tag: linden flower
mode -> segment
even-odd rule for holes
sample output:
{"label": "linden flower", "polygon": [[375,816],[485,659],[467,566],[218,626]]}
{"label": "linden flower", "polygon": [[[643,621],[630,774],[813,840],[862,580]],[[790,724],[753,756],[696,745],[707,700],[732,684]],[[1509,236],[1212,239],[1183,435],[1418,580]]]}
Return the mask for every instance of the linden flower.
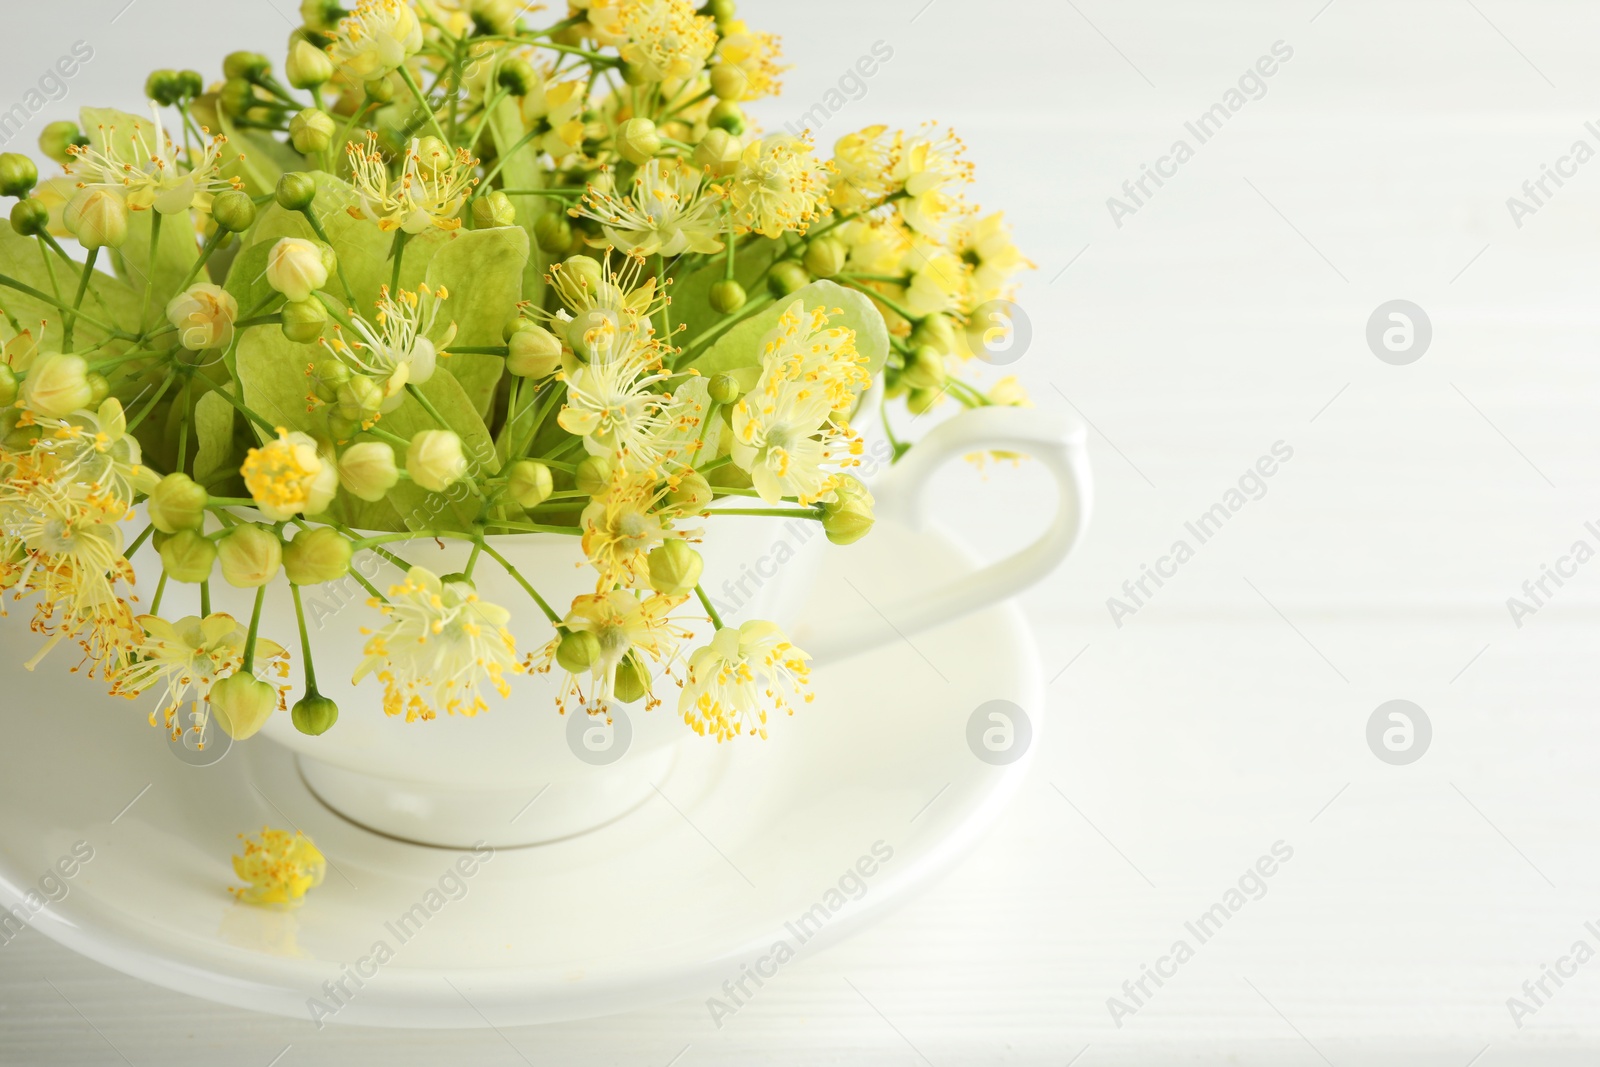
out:
{"label": "linden flower", "polygon": [[329,52],[335,64],[350,81],[360,83],[374,80],[393,72],[419,51],[423,43],[423,29],[408,0],[362,0],[350,14],[338,23]]}
{"label": "linden flower", "polygon": [[277,440],[249,450],[241,468],[243,480],[258,508],[267,519],[276,522],[286,521],[298,514],[318,514],[328,507],[337,491],[339,482],[336,463],[319,455],[316,441],[300,431],[290,432],[279,426]]}
{"label": "linden flower", "polygon": [[614,33],[622,38],[618,50],[631,71],[645,82],[688,79],[700,71],[715,48],[718,40],[715,19],[698,15],[689,0],[630,0],[618,9]]}
{"label": "linden flower", "polygon": [[[187,168],[180,163],[179,150],[163,128],[159,108],[153,101],[151,105],[153,131],[136,121],[127,142],[116,138],[116,127],[99,127],[100,148],[76,145],[66,148],[74,161],[63,169],[79,178],[78,187],[109,187],[121,192],[128,207],[135,211],[153,209],[164,215],[183,213],[193,207],[207,212],[215,191],[225,187],[244,188],[241,179],[220,177],[227,138],[219,135],[204,146],[197,160],[191,150]],[[202,126],[202,134],[210,133]]]}
{"label": "linden flower", "polygon": [[833,421],[834,412],[827,392],[806,381],[775,381],[741,399],[733,410],[731,451],[735,464],[749,472],[758,495],[770,505],[789,495],[806,505],[831,493],[839,483],[841,470],[859,465],[865,442],[846,423]]}
{"label": "linden flower", "polygon": [[179,343],[186,349],[197,351],[230,345],[233,337],[234,323],[238,316],[238,307],[235,298],[219,286],[211,283],[200,283],[173,297],[166,307],[168,321],[178,330]]}
{"label": "linden flower", "polygon": [[828,180],[823,166],[815,158],[809,141],[778,133],[754,142],[747,146],[728,188],[735,226],[741,232],[754,232],[773,239],[787,231],[802,233],[824,207],[828,192]]}
{"label": "linden flower", "polygon": [[539,149],[548,153],[559,165],[581,147],[586,132],[583,115],[588,103],[589,81],[581,78],[552,84],[542,81],[520,100],[520,110],[525,123],[530,129],[544,120],[550,128],[534,142]]}
{"label": "linden flower", "polygon": [[[562,625],[566,631],[592,633],[599,641],[600,655],[588,670],[595,686],[587,698],[579,687],[576,675],[569,672],[556,701],[564,713],[566,700],[575,692],[581,707],[602,707],[612,696],[617,668],[632,650],[654,662],[669,662],[676,657],[679,644],[691,632],[671,621],[670,616],[688,597],[656,594],[643,598],[624,590],[576,596]],[[549,671],[561,641],[560,633],[546,647],[540,671]],[[648,694],[649,707],[659,702]]]}
{"label": "linden flower", "polygon": [[95,413],[80,410],[62,418],[39,421],[40,433],[31,446],[31,475],[35,484],[85,499],[102,509],[107,521],[120,520],[138,492],[150,490],[158,480],[155,474],[142,465],[142,453],[138,440],[127,432],[125,415],[120,401],[113,397],[103,401]]}
{"label": "linden flower", "polygon": [[408,384],[420,385],[430,380],[436,371],[439,348],[448,346],[457,334],[455,322],[450,323],[437,345],[427,335],[435,330],[441,304],[450,297],[447,288],[431,289],[424,282],[416,291],[402,290],[392,296],[387,285],[382,286],[372,321],[358,315],[351,315],[351,326],[360,340],[345,341],[342,328],[336,325],[334,338],[321,343],[353,369],[375,380],[382,390],[383,399],[378,409],[381,414],[393,411],[404,402],[403,389]]}
{"label": "linden flower", "polygon": [[1035,266],[1013,244],[1011,230],[999,212],[968,222],[959,228],[952,243],[955,251],[972,269],[969,279],[967,304],[962,310],[968,313],[992,300],[1009,298],[1013,289],[1012,276]]}
{"label": "linden flower", "polygon": [[[158,726],[157,714],[175,742],[180,739],[186,728],[202,739],[210,711],[209,694],[213,683],[241,669],[248,639],[248,630],[227,613],[214,613],[203,618],[191,615],[172,622],[153,615],[141,615],[137,619],[144,638],[134,650],[135,658],[116,680],[111,695],[135,698],[157,686],[163,686],[159,707],[150,713],[150,725]],[[256,644],[256,665],[271,664],[280,678],[287,676],[287,651],[275,642],[258,636]],[[179,722],[178,713],[188,703],[187,725]]]}
{"label": "linden flower", "polygon": [[695,651],[689,659],[688,676],[680,696],[679,711],[685,722],[703,737],[709,733],[720,743],[746,733],[766,739],[769,708],[794,714],[786,695],[799,691],[807,703],[814,698],[809,689],[808,655],[793,645],[775,624],[755,619],[736,627],[719,628],[709,644]]}
{"label": "linden flower", "polygon": [[724,246],[717,234],[723,227],[718,198],[704,194],[701,175],[680,160],[660,158],[649,161],[635,176],[630,197],[619,198],[590,185],[580,207],[569,212],[575,217],[586,217],[602,223],[606,237],[619,249],[639,257],[654,255],[673,257],[689,252],[706,254],[721,251]]}
{"label": "linden flower", "polygon": [[969,210],[963,197],[964,187],[972,182],[972,165],[962,157],[964,146],[950,130],[936,136],[930,130],[903,138],[893,172],[896,182],[902,186],[907,199],[899,203],[900,214],[912,229],[937,241],[943,240],[950,226]]}
{"label": "linden flower", "polygon": [[237,877],[250,884],[245,887],[230,887],[230,891],[242,902],[256,905],[299,906],[307,891],[323,883],[328,861],[309,838],[300,833],[264,827],[254,838],[238,835],[244,843],[241,854],[232,857],[232,866]]}
{"label": "linden flower", "polygon": [[772,391],[782,382],[802,382],[814,385],[826,397],[833,412],[847,412],[854,407],[857,398],[872,382],[867,369],[868,359],[856,350],[854,330],[844,327],[829,327],[830,316],[843,314],[839,308],[830,312],[822,307],[806,310],[803,301],[796,299],[784,310],[774,328],[761,341],[763,373],[756,391]]}
{"label": "linden flower", "polygon": [[781,90],[780,75],[786,68],[775,61],[782,55],[778,36],[768,33],[750,31],[743,20],[732,20],[726,25],[716,51],[718,61],[738,68],[744,76],[745,84],[738,100],[747,101],[778,94]]}
{"label": "linden flower", "polygon": [[919,252],[911,258],[915,268],[911,281],[903,297],[903,305],[918,318],[934,313],[961,311],[967,304],[970,269],[954,253],[941,249],[936,249],[926,253]]}
{"label": "linden flower", "polygon": [[369,637],[364,658],[351,680],[357,683],[374,670],[385,686],[384,711],[391,716],[404,713],[407,721],[434,719],[438,710],[472,716],[488,709],[480,688],[489,684],[505,699],[511,692],[505,674],[524,672],[516,658],[515,641],[506,626],[511,614],[504,608],[480,600],[472,586],[465,582],[444,582],[423,567],[411,567],[404,582],[390,587],[389,602],[370,600],[390,621],[375,633],[364,628]]}
{"label": "linden flower", "polygon": [[478,161],[463,148],[452,152],[435,137],[414,139],[404,158],[400,175],[392,180],[375,132],[368,130],[366,148],[352,141],[346,148],[351,170],[351,182],[361,203],[346,208],[351,217],[376,221],[384,232],[401,229],[411,236],[426,231],[430,226],[446,230],[457,230],[463,223],[457,215],[478,178],[473,173]]}
{"label": "linden flower", "polygon": [[626,342],[612,358],[620,332],[614,318],[604,317],[583,335],[593,355],[589,363],[580,363],[567,377],[567,399],[556,420],[563,430],[583,438],[587,450],[593,454],[632,460],[635,467],[648,467],[662,458],[653,445],[662,428],[662,414],[669,399],[651,388],[672,376],[661,367],[658,352],[650,346]]}
{"label": "linden flower", "polygon": [[894,168],[897,156],[897,136],[889,133],[886,126],[879,124],[843,136],[835,143],[833,162],[838,177],[830,189],[830,202],[842,212],[855,212],[879,203],[895,190]]}
{"label": "linden flower", "polygon": [[614,471],[606,492],[586,506],[581,515],[583,531],[581,545],[589,561],[599,573],[597,592],[604,592],[618,586],[630,587],[649,584],[648,553],[672,535],[670,517],[655,509],[667,492],[653,473],[632,472],[620,467]]}

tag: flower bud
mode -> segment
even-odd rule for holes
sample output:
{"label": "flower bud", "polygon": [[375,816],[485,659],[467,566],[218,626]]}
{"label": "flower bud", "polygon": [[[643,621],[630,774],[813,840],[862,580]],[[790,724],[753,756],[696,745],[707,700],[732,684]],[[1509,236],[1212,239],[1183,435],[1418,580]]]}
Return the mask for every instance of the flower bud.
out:
{"label": "flower bud", "polygon": [[166,538],[158,547],[164,573],[175,581],[197,584],[208,579],[213,569],[218,553],[214,544],[197,530],[184,528]]}
{"label": "flower bud", "polygon": [[697,472],[690,472],[681,475],[675,487],[670,489],[666,497],[667,505],[676,513],[684,516],[700,513],[712,502],[714,495],[712,488],[706,478]]}
{"label": "flower bud", "polygon": [[158,531],[171,534],[183,530],[197,530],[202,527],[208,498],[207,491],[183,472],[174,472],[163,477],[150,492],[147,506],[149,519]]}
{"label": "flower bud", "polygon": [[363,441],[352,445],[341,454],[338,461],[339,480],[345,490],[360,499],[370,502],[381,501],[399,479],[393,450],[389,444],[379,441]]}
{"label": "flower bud", "polygon": [[724,177],[732,173],[740,163],[745,146],[739,137],[725,129],[712,128],[704,136],[694,150],[693,159],[697,165],[709,169],[714,177]]}
{"label": "flower bud", "polygon": [[616,667],[613,683],[613,695],[620,703],[629,704],[636,702],[649,691],[651,679],[649,669],[636,651],[630,649]]}
{"label": "flower bud", "polygon": [[783,260],[773,265],[767,279],[769,291],[776,297],[781,298],[789,295],[809,284],[812,279],[802,264],[795,260]]}
{"label": "flower bud", "polygon": [[532,323],[513,334],[509,340],[506,371],[515,376],[538,379],[547,377],[561,368],[562,344],[556,336],[544,327]]}
{"label": "flower bud", "polygon": [[239,671],[214,683],[210,692],[209,701],[219,723],[227,734],[235,740],[244,740],[258,732],[278,706],[279,698],[277,690],[270,684],[255,678],[253,674]]}
{"label": "flower bud", "polygon": [[38,177],[36,165],[28,156],[17,153],[6,152],[0,155],[0,195],[21,197],[26,195],[36,184]]}
{"label": "flower bud", "polygon": [[27,371],[21,390],[23,406],[36,415],[52,418],[61,418],[91,405],[93,398],[85,360],[80,355],[49,353],[37,357]]}
{"label": "flower bud", "polygon": [[590,293],[596,292],[605,279],[603,269],[599,261],[591,257],[582,255],[574,255],[562,261],[561,265],[563,276],[567,277]]}
{"label": "flower bud", "polygon": [[549,467],[543,463],[529,459],[522,459],[507,467],[507,492],[516,503],[525,508],[535,508],[549,498],[553,491],[553,478]]}
{"label": "flower bud", "polygon": [[813,276],[819,278],[832,278],[843,270],[848,253],[848,249],[841,240],[831,237],[823,237],[812,241],[808,244],[804,257],[804,265]]}
{"label": "flower bud", "polygon": [[461,440],[455,432],[446,430],[424,430],[412,437],[407,450],[406,469],[415,483],[425,490],[440,492],[466,476],[468,467]]}
{"label": "flower bud", "polygon": [[940,313],[933,313],[923,318],[911,335],[912,346],[926,345],[943,354],[950,354],[956,352],[956,332],[948,316]]}
{"label": "flower bud", "polygon": [[223,577],[230,585],[241,588],[253,588],[265,585],[276,577],[282,562],[282,546],[277,535],[270,528],[257,524],[242,524],[229,530],[217,541],[217,551]]}
{"label": "flower bud", "polygon": [[577,464],[575,475],[576,489],[592,497],[603,496],[608,489],[613,469],[609,460],[601,456],[588,456]]}
{"label": "flower bud", "polygon": [[699,553],[680,538],[670,538],[648,553],[647,559],[650,585],[657,592],[673,596],[684,595],[692,591],[699,582],[703,569],[703,560]]}
{"label": "flower bud", "polygon": [[590,631],[570,631],[562,637],[557,647],[556,660],[563,669],[573,674],[578,674],[586,671],[601,658],[602,650],[599,639]]}
{"label": "flower bud", "polygon": [[496,190],[473,201],[472,210],[474,223],[477,228],[501,227],[514,225],[516,221],[516,210],[510,199],[503,191]]}
{"label": "flower bud", "polygon": [[513,56],[502,62],[497,75],[497,84],[514,96],[523,97],[541,84],[538,73],[527,60],[519,56]]}
{"label": "flower bud", "polygon": [[727,373],[719,373],[712,376],[708,384],[708,394],[713,401],[724,406],[733,404],[742,393],[737,379]]}
{"label": "flower bud", "polygon": [[221,287],[211,283],[198,283],[173,297],[166,306],[166,318],[177,329],[180,346],[195,351],[226,346],[232,342],[238,310],[236,299]]}
{"label": "flower bud", "polygon": [[730,100],[722,99],[712,108],[708,118],[708,123],[711,127],[724,130],[736,136],[744,132],[746,125],[743,113],[737,104]]}
{"label": "flower bud", "polygon": [[290,139],[296,151],[306,155],[326,150],[331,144],[337,129],[335,121],[327,112],[317,108],[305,108],[290,119],[289,128]]}
{"label": "flower bud", "polygon": [[912,388],[906,397],[907,409],[914,415],[921,415],[932,409],[939,402],[943,395],[943,390]]}
{"label": "flower bud", "polygon": [[338,707],[334,701],[313,690],[293,705],[291,715],[293,724],[299,732],[313,736],[318,736],[324,733],[336,723],[338,716]]}
{"label": "flower bud", "polygon": [[867,534],[874,524],[873,504],[874,500],[869,490],[857,478],[846,475],[843,483],[835,491],[835,500],[822,504],[824,532],[830,542],[839,545],[851,544]]}
{"label": "flower bud", "polygon": [[46,124],[39,137],[39,147],[47,157],[60,164],[66,165],[73,161],[73,156],[66,151],[69,146],[86,146],[89,142],[75,123],[65,119]]}
{"label": "flower bud", "polygon": [[714,18],[720,29],[735,17],[736,11],[734,0],[709,0],[697,13]]}
{"label": "flower bud", "polygon": [[294,41],[290,48],[285,64],[285,76],[291,86],[300,89],[312,89],[329,81],[334,73],[332,60],[327,53],[302,38]]}
{"label": "flower bud", "polygon": [[291,583],[304,586],[320,584],[340,579],[348,573],[353,550],[351,542],[336,530],[326,526],[317,526],[299,531],[283,549],[282,561],[285,573]]}
{"label": "flower bud", "polygon": [[709,293],[709,303],[714,310],[722,314],[731,314],[739,310],[745,303],[747,298],[745,288],[735,279],[725,279],[713,284]]}
{"label": "flower bud", "polygon": [[37,198],[21,199],[12,208],[9,218],[12,229],[20,236],[37,236],[46,232],[49,224],[49,210]]}
{"label": "flower bud", "polygon": [[329,270],[321,248],[315,242],[300,238],[284,237],[274,245],[269,254],[266,274],[269,285],[292,301],[304,301],[328,282]]}
{"label": "flower bud", "polygon": [[369,100],[376,103],[387,103],[392,102],[397,92],[394,79],[385,76],[365,81],[364,86],[364,92]]}
{"label": "flower bud", "polygon": [[254,223],[257,213],[253,198],[246,192],[239,189],[228,189],[216,195],[212,201],[211,210],[212,218],[221,229],[231,232],[244,232]]}
{"label": "flower bud", "polygon": [[340,6],[339,0],[302,0],[300,7],[300,16],[306,27],[314,31],[331,31],[347,13]]}
{"label": "flower bud", "polygon": [[0,363],[0,407],[7,408],[11,407],[16,400],[19,392],[19,383],[14,371],[8,366]]}
{"label": "flower bud", "polygon": [[382,387],[368,377],[354,377],[336,387],[337,409],[340,416],[358,422],[375,415],[386,398]]}
{"label": "flower bud", "polygon": [[204,79],[200,73],[191,69],[186,69],[178,72],[178,88],[180,99],[192,99],[202,94],[205,87]]}
{"label": "flower bud", "polygon": [[712,91],[721,100],[737,102],[743,99],[749,84],[749,76],[742,68],[735,64],[726,62],[720,62],[711,67],[710,80]]}
{"label": "flower bud", "polygon": [[225,113],[236,118],[244,117],[260,103],[253,86],[249,81],[242,79],[229,79],[224,84],[218,96],[219,104]]}
{"label": "flower bud", "polygon": [[109,379],[97,372],[90,372],[87,376],[86,380],[90,388],[90,408],[97,408],[101,402],[110,396],[111,390]]}
{"label": "flower bud", "polygon": [[176,104],[181,97],[182,84],[177,71],[169,69],[160,69],[151,72],[147,78],[144,88],[146,97],[162,106],[170,106]]}
{"label": "flower bud", "polygon": [[322,334],[329,317],[327,310],[321,300],[312,297],[304,300],[287,302],[283,308],[281,329],[285,337],[292,342],[303,344],[315,342]]}
{"label": "flower bud", "polygon": [[535,220],[533,230],[535,240],[541,250],[551,255],[560,255],[565,253],[573,246],[573,230],[566,216],[561,212],[543,214]]}
{"label": "flower bud", "polygon": [[236,51],[225,56],[222,69],[225,78],[240,78],[250,81],[255,81],[270,74],[270,62],[263,54],[244,51]]}
{"label": "flower bud", "polygon": [[901,377],[907,385],[914,389],[937,390],[943,386],[945,379],[944,356],[929,345],[916,346],[908,356]]}
{"label": "flower bud", "polygon": [[653,158],[660,151],[662,144],[661,137],[654,122],[647,118],[635,117],[621,124],[616,133],[615,142],[618,153],[629,162],[641,165]]}
{"label": "flower bud", "polygon": [[315,198],[317,191],[316,183],[312,175],[306,172],[296,172],[290,171],[281,175],[277,182],[275,192],[277,203],[287,210],[300,211],[309,207]]}
{"label": "flower bud", "polygon": [[66,206],[63,216],[65,226],[87,250],[105,247],[119,248],[126,238],[128,226],[128,210],[120,194],[102,186],[90,186],[79,191]]}

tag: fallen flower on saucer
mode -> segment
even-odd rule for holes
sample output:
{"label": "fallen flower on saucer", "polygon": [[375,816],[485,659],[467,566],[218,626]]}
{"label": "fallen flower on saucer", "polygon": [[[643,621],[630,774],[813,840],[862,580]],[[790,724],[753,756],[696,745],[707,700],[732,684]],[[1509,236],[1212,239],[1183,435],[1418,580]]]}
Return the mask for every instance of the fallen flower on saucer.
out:
{"label": "fallen flower on saucer", "polygon": [[326,860],[308,836],[298,833],[264,827],[256,837],[238,835],[244,843],[242,854],[232,857],[233,869],[239,878],[250,883],[248,887],[230,887],[230,891],[244,903],[260,905],[299,906],[308,890],[322,884],[326,871]]}

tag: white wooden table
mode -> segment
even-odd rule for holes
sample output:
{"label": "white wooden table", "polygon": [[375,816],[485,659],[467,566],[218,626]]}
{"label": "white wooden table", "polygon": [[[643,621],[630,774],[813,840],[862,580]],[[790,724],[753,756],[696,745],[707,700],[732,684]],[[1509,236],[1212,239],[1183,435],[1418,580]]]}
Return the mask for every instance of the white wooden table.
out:
{"label": "white wooden table", "polygon": [[[538,1029],[388,1035],[280,1021],[173,995],[76,957],[31,931],[0,952],[0,1064],[675,1063],[1471,1064],[1591,1064],[1600,1045],[1600,962],[1583,966],[1518,1026],[1506,1004],[1581,939],[1600,951],[1599,799],[1593,634],[1600,611],[1600,562],[1584,567],[1518,628],[1505,605],[1600,520],[1600,239],[1600,161],[1582,167],[1517,227],[1505,202],[1589,133],[1599,86],[1600,10],[1551,0],[1297,0],[1293,4],[915,1],[746,2],[751,23],[783,33],[796,68],[785,96],[762,111],[771,127],[800,116],[877,40],[895,55],[823,131],[824,142],[867,122],[953,121],[972,145],[985,207],[1006,209],[1040,269],[1024,291],[1035,342],[1014,368],[1046,410],[1077,410],[1091,422],[1100,493],[1096,524],[1080,555],[1026,599],[1052,681],[1037,769],[1018,804],[969,862],[878,928],[791,969],[720,1031],[697,998],[624,1017]],[[20,98],[48,61],[80,38],[96,49],[61,105],[134,103],[144,72],[286,35],[291,1],[135,0],[82,2],[6,12],[0,103]],[[1105,606],[1281,440],[1294,456],[1120,628]],[[1280,40],[1294,55],[1119,228],[1105,206]],[[983,490],[1004,500],[958,527],[974,543],[997,548],[1022,538],[1042,476],[994,471]],[[1372,310],[1399,297],[1423,306],[1434,328],[1431,349],[1407,367],[1381,363],[1364,339]],[[1425,708],[1434,736],[1419,762],[1392,767],[1367,748],[1366,723],[1378,704],[1400,697]],[[1293,853],[1204,945],[1186,931],[1280,840]],[[1183,937],[1195,952],[1123,1018],[1107,1005]],[[978,474],[950,471],[951,493],[978,492]]]}

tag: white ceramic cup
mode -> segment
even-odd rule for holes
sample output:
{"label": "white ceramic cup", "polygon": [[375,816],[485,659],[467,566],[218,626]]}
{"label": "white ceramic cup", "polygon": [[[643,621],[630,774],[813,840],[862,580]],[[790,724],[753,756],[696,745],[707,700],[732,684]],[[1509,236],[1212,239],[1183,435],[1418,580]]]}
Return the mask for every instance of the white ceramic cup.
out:
{"label": "white ceramic cup", "polygon": [[[482,840],[497,847],[530,845],[579,834],[617,819],[647,799],[686,746],[716,744],[692,733],[677,714],[671,683],[660,686],[666,704],[646,713],[641,703],[622,708],[610,724],[575,711],[558,715],[555,700],[560,672],[513,677],[511,699],[489,698],[490,710],[473,718],[445,716],[412,723],[382,714],[377,680],[349,684],[367,638],[359,631],[383,621],[354,579],[302,590],[320,690],[342,710],[335,728],[316,738],[298,733],[287,714],[273,715],[261,734],[297,753],[302,776],[315,794],[338,814],[369,829],[408,841],[454,848]],[[867,464],[878,516],[920,526],[928,514],[923,492],[933,472],[951,458],[994,448],[1029,455],[1051,472],[1058,486],[1058,508],[1042,534],[1025,549],[977,571],[916,592],[881,609],[907,635],[950,621],[1018,592],[1047,574],[1070,551],[1090,515],[1091,479],[1082,426],[1034,409],[995,407],[967,410],[938,425],[895,465]],[[866,651],[883,641],[881,617],[875,610],[792,630],[828,542],[816,521],[731,516],[705,524],[703,584],[727,623],[762,617],[785,627],[818,664]],[[593,576],[575,537],[546,534],[495,535],[491,543],[560,611],[576,594],[593,591]],[[511,609],[520,649],[529,650],[551,637],[550,625],[511,579],[499,580],[493,561],[480,558],[476,572],[481,596]],[[396,555],[442,575],[464,567],[468,545],[426,540],[387,545]],[[269,589],[261,629],[298,654],[291,598]],[[397,578],[394,569],[363,552],[356,564],[381,589]],[[228,589],[214,607],[248,617],[249,597]],[[869,439],[869,457],[888,458],[882,444]],[[857,421],[874,425],[872,403]]]}

